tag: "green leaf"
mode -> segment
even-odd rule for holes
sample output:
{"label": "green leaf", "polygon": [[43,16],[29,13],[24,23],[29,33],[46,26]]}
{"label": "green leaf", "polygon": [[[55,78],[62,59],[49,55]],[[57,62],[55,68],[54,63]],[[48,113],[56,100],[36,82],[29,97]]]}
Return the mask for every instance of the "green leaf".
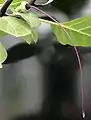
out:
{"label": "green leaf", "polygon": [[67,22],[60,24],[62,23],[57,23],[41,19],[39,19],[43,22],[49,23],[51,25],[53,32],[55,35],[57,39],[60,43],[64,45],[68,44],[74,46],[72,45],[79,46],[91,46],[91,16],[88,16],[80,18]]}
{"label": "green leaf", "polygon": [[0,19],[0,31],[2,31],[8,34],[10,34],[14,36],[19,37],[25,36],[31,34],[32,34],[30,26],[24,21],[20,19],[14,17],[6,16],[1,18]]}
{"label": "green leaf", "polygon": [[[18,2],[10,4],[9,8],[13,8],[14,9],[20,5],[21,3],[22,2]],[[0,4],[0,8],[1,8],[3,4]]]}
{"label": "green leaf", "polygon": [[34,42],[36,43],[38,40],[38,34],[33,28],[32,31],[32,37]]}
{"label": "green leaf", "polygon": [[23,13],[15,12],[17,13],[13,13],[17,16],[18,15],[19,16],[25,20],[29,25],[30,27],[35,28],[39,26],[40,26],[41,23],[38,17],[34,14],[30,12]]}
{"label": "green leaf", "polygon": [[[20,7],[21,2],[24,1],[24,0],[12,0],[14,1],[10,4],[9,9],[12,9],[10,10],[15,11],[15,10],[19,5]],[[6,0],[0,0],[0,7],[2,7],[2,6],[5,1]],[[28,0],[25,0],[26,1]]]}
{"label": "green leaf", "polygon": [[7,53],[3,45],[0,43],[0,67],[1,67],[3,62],[5,61],[7,57]]}
{"label": "green leaf", "polygon": [[4,32],[0,31],[0,38],[5,37],[3,36],[8,35]]}
{"label": "green leaf", "polygon": [[13,11],[14,12],[17,7],[21,4],[21,2],[17,2],[12,4],[8,7]]}
{"label": "green leaf", "polygon": [[30,33],[29,35],[27,35],[20,38],[22,39],[30,45],[31,44],[31,40],[32,38]]}
{"label": "green leaf", "polygon": [[[91,16],[86,16],[88,17],[85,17],[77,19],[67,22],[61,25],[63,26],[61,27],[57,24],[51,23],[52,28],[53,32],[54,33],[56,37],[59,42],[65,45],[66,44],[72,45],[74,44],[76,46],[91,46]],[[62,27],[64,27],[64,28],[68,34],[68,35],[66,34]],[[71,39],[68,37],[69,35],[71,38]]]}
{"label": "green leaf", "polygon": [[38,41],[38,35],[36,31],[32,29],[32,34],[30,34],[26,36],[21,37],[21,39],[22,39],[30,45],[33,40],[35,43]]}
{"label": "green leaf", "polygon": [[[25,0],[13,0],[13,2],[12,3],[21,2]],[[6,0],[0,0],[0,4],[3,4]],[[25,1],[26,1],[26,0]]]}
{"label": "green leaf", "polygon": [[24,13],[28,11],[25,6],[27,6],[25,5],[29,3],[26,1],[22,1],[20,5],[14,10],[17,12],[23,12]]}

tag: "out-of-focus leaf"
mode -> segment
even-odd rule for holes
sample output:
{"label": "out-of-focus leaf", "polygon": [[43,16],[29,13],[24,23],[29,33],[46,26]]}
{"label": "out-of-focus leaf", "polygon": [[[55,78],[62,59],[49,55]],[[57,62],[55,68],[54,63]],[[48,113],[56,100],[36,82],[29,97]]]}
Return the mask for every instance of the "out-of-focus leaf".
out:
{"label": "out-of-focus leaf", "polygon": [[[12,4],[13,3],[21,2],[24,1],[28,1],[26,0],[13,0]],[[0,4],[2,4],[7,0],[0,0]]]}
{"label": "out-of-focus leaf", "polygon": [[4,32],[0,31],[0,38],[5,37],[3,36],[8,35]]}
{"label": "out-of-focus leaf", "polygon": [[7,56],[7,53],[3,45],[0,43],[0,68],[2,68],[2,63],[6,60]]}

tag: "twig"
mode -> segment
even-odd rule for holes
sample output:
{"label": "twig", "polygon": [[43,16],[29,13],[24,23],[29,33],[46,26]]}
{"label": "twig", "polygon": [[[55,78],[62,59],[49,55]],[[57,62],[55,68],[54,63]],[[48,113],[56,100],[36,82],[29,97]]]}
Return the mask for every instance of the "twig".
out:
{"label": "twig", "polygon": [[[63,29],[63,30],[71,41],[74,48],[74,50],[76,54],[78,62],[80,73],[81,80],[80,78],[81,82],[81,86],[82,100],[82,117],[85,118],[84,105],[84,91],[83,78],[82,70],[82,66],[79,54],[77,49],[76,46],[75,46],[73,41],[71,37],[65,28],[59,23],[58,22],[58,21],[48,14],[40,9],[34,6],[30,5],[30,8],[33,8],[45,15],[49,17],[50,19],[51,17],[51,21],[52,20],[56,23],[57,23],[59,27]],[[27,5],[26,4],[26,6],[27,6]],[[29,7],[29,6],[28,5],[28,7]]]}
{"label": "twig", "polygon": [[0,17],[4,16],[6,12],[7,9],[12,2],[14,0],[6,0],[1,9],[0,10]]}

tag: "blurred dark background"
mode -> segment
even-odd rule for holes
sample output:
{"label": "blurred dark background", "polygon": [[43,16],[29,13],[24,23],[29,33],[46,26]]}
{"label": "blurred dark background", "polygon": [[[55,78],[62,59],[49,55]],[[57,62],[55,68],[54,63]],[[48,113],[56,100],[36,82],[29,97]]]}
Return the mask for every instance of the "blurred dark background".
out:
{"label": "blurred dark background", "polygon": [[[57,42],[55,37],[53,34],[49,25],[43,22],[37,30],[39,34],[39,41],[35,44],[27,45],[23,40],[15,38],[15,37],[8,35],[0,40],[5,46],[7,50],[8,54],[8,58],[3,65],[3,69],[0,69],[0,120],[57,120],[82,120],[81,111],[81,87],[78,63],[73,47],[67,45],[63,46]],[[56,19],[61,22],[63,22],[90,14],[91,12],[91,0],[54,0],[53,4],[43,7],[39,7],[43,10],[48,13]],[[85,104],[86,120],[91,120],[91,114],[90,116],[91,106],[91,102],[90,104],[91,98],[90,92],[91,86],[91,72],[90,74],[91,68],[91,48],[89,47],[81,48],[83,47],[78,47],[78,51],[79,51],[82,63],[83,75],[84,86],[85,94]],[[43,3],[48,0],[36,0],[37,3]],[[43,18],[51,20],[47,16],[42,15]],[[36,13],[40,16],[42,14]]]}

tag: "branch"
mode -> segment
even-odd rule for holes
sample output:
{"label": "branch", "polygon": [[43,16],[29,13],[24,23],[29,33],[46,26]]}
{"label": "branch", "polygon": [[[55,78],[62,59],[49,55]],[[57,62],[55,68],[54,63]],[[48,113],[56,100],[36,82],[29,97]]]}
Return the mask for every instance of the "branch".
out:
{"label": "branch", "polygon": [[0,10],[0,17],[4,16],[6,12],[7,9],[12,2],[14,0],[6,0],[1,9]]}

